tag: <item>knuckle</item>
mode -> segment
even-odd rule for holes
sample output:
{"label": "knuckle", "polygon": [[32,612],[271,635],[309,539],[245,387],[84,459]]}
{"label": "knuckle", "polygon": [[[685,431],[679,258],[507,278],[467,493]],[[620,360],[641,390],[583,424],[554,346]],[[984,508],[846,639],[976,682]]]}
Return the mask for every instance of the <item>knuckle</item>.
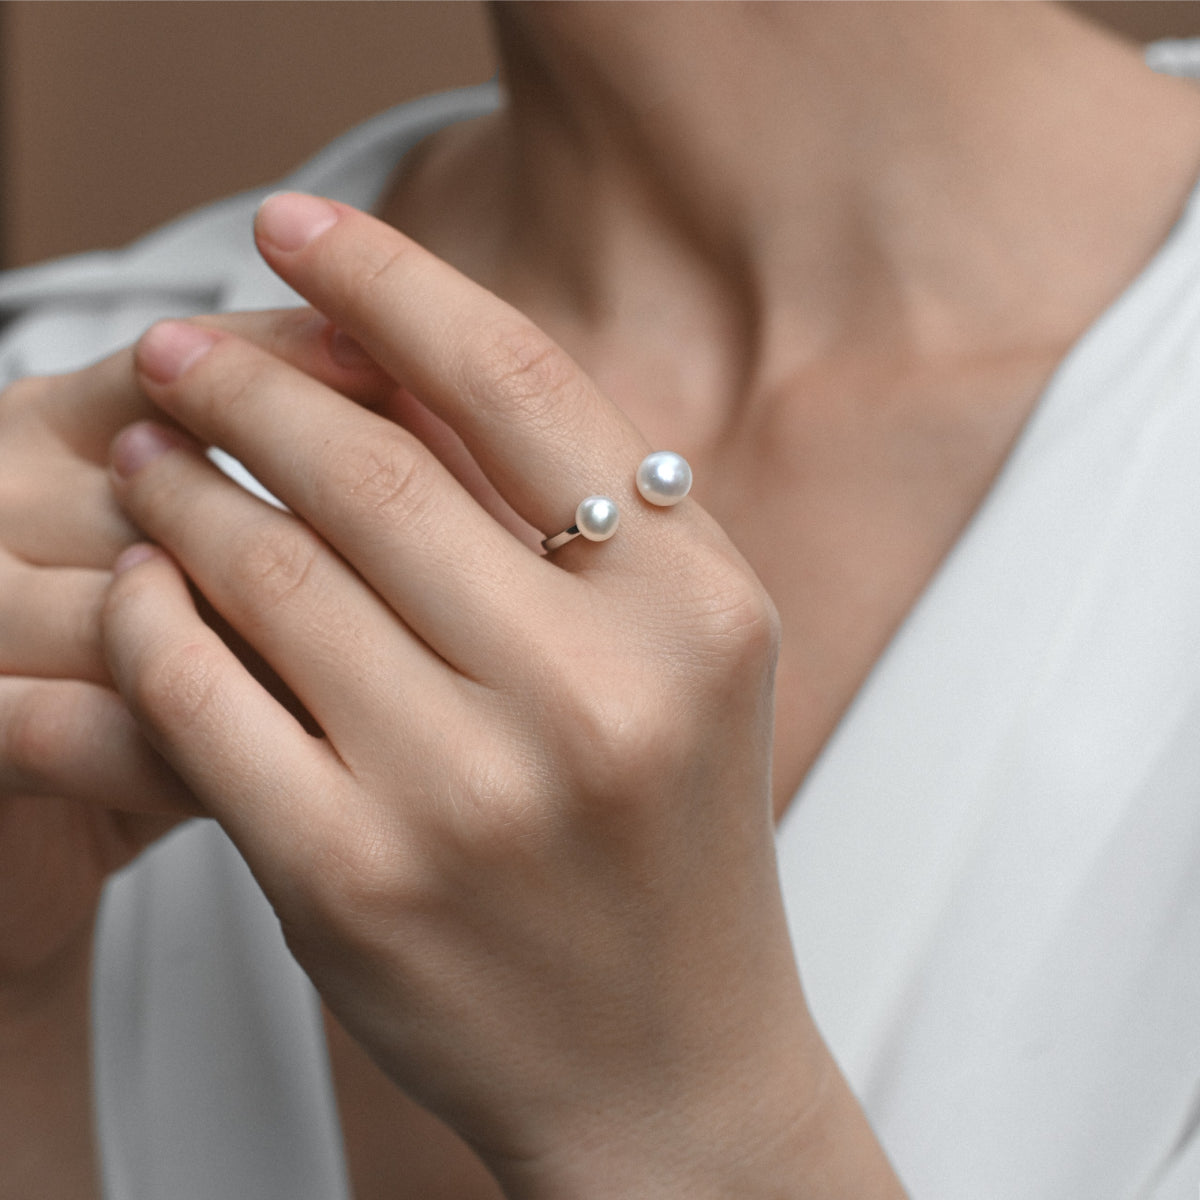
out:
{"label": "knuckle", "polygon": [[440,800],[439,810],[443,815],[445,833],[459,860],[477,866],[481,864],[502,864],[515,867],[529,858],[546,837],[549,812],[537,784],[537,773],[533,764],[510,761],[514,754],[497,749],[495,753],[477,754],[471,763],[463,766],[456,782]]}
{"label": "knuckle", "polygon": [[722,674],[732,672],[738,679],[752,672],[773,669],[779,651],[781,624],[778,611],[763,585],[738,558],[723,548],[692,545],[682,572],[690,582],[674,592],[687,611],[670,613],[673,628],[686,637],[687,657]]}
{"label": "knuckle", "polygon": [[369,827],[361,814],[356,813],[320,840],[307,867],[312,881],[314,895],[323,911],[343,915],[365,913],[375,904],[380,903],[390,881],[387,870],[387,857],[378,847],[380,840],[378,831]]}
{"label": "knuckle", "polygon": [[348,446],[340,451],[331,472],[334,495],[343,498],[369,516],[385,516],[390,521],[409,522],[417,519],[429,509],[436,480],[432,464],[425,456],[410,449],[395,439],[380,440],[373,444],[367,443]]}
{"label": "knuckle", "polygon": [[439,781],[436,791],[421,790],[419,804],[414,793],[410,808],[427,813],[427,819],[397,824],[394,811],[374,805],[346,806],[314,842],[305,870],[309,885],[310,914],[338,937],[339,943],[362,947],[393,935],[398,919],[407,921],[440,920],[485,879],[493,882],[504,874],[529,872],[545,842],[549,812],[535,786],[517,772],[502,766],[512,756],[498,755],[490,762],[475,754],[475,767],[464,765]]}
{"label": "knuckle", "polygon": [[744,565],[717,550],[703,573],[687,576],[694,584],[676,589],[677,601],[661,604],[625,655],[605,663],[603,671],[578,671],[579,663],[567,665],[554,686],[565,760],[582,765],[576,777],[584,782],[583,799],[594,812],[628,820],[656,793],[653,783],[689,778],[726,738],[722,731],[757,717],[771,693],[780,640],[780,618],[766,591]]}
{"label": "knuckle", "polygon": [[773,667],[778,655],[782,625],[777,610],[764,588],[743,578],[742,582],[711,593],[705,610],[707,641],[717,657],[740,669],[753,665]]}
{"label": "knuckle", "polygon": [[232,547],[231,562],[234,586],[240,594],[253,601],[253,609],[261,616],[270,615],[309,587],[324,552],[324,546],[316,534],[296,522],[283,535],[272,520],[264,528],[261,523],[238,534]]}
{"label": "knuckle", "polygon": [[585,384],[578,368],[566,352],[532,323],[517,317],[504,317],[482,330],[469,353],[470,361],[480,370],[490,395],[500,402],[506,417],[524,421],[537,428],[553,424],[564,406],[573,406]]}
{"label": "knuckle", "polygon": [[154,727],[167,728],[191,727],[203,722],[219,703],[219,671],[215,656],[207,645],[190,641],[146,652],[138,664],[127,697],[131,707]]}
{"label": "knuckle", "polygon": [[643,678],[626,677],[622,685],[574,690],[560,710],[565,722],[568,760],[579,763],[584,796],[605,806],[619,804],[622,797],[640,794],[649,782],[668,769],[681,739],[679,722],[671,720],[671,702],[657,686]]}
{"label": "knuckle", "polygon": [[380,938],[395,927],[397,915],[416,908],[414,878],[410,860],[386,815],[374,807],[348,805],[305,856],[304,869],[308,882],[308,906],[315,921],[335,931],[341,944],[358,945]]}

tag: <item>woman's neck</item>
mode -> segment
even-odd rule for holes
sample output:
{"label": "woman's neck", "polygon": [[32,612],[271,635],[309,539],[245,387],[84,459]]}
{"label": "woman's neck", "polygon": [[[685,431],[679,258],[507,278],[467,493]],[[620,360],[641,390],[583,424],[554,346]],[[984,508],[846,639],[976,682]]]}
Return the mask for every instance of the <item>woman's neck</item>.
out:
{"label": "woman's neck", "polygon": [[664,349],[691,355],[700,403],[721,404],[788,377],[812,360],[844,355],[880,361],[981,356],[1068,344],[1147,259],[1169,230],[1200,166],[1200,92],[1145,70],[1138,52],[1055,6],[1036,4],[575,4],[500,5],[496,16],[508,110],[448,139],[410,179],[441,200],[429,205],[401,194],[390,215],[466,269],[556,326],[565,340],[660,339]]}

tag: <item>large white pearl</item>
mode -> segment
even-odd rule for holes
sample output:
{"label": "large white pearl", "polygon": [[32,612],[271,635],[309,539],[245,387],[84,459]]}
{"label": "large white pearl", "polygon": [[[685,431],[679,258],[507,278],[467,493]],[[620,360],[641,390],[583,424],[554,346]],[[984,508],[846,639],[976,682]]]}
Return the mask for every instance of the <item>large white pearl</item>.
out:
{"label": "large white pearl", "polygon": [[691,467],[681,455],[668,451],[650,453],[640,464],[636,473],[636,485],[639,492],[649,503],[662,507],[675,505],[688,495],[693,481]]}
{"label": "large white pearl", "polygon": [[585,498],[577,507],[575,524],[581,536],[592,541],[603,541],[613,536],[619,524],[619,511],[616,503],[611,498],[600,495],[594,495]]}

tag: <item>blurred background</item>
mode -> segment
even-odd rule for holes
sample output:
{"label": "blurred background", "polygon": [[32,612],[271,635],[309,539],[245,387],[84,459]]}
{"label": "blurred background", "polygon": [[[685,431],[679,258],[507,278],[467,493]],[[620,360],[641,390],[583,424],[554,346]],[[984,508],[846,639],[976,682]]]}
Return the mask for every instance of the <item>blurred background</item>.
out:
{"label": "blurred background", "polygon": [[[132,0],[0,0],[0,261],[9,267],[84,249],[121,244],[189,207],[279,177],[348,126],[390,105],[430,91],[484,81],[494,73],[483,6],[475,0],[209,0],[203,3]],[[1095,0],[1074,5],[1139,42],[1167,36],[1200,36],[1200,0]]]}

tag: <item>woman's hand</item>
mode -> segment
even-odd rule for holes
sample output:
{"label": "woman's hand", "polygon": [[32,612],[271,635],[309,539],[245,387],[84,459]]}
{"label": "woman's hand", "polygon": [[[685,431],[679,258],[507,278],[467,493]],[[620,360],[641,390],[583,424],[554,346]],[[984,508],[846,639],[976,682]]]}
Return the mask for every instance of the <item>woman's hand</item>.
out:
{"label": "woman's hand", "polygon": [[[139,344],[137,362],[146,392],[184,428],[240,458],[293,512],[276,511],[229,484],[181,436],[147,422],[132,426],[113,445],[114,489],[126,513],[156,544],[126,551],[104,612],[104,637],[116,684],[166,759],[234,839],[277,909],[290,945],[340,1019],[401,1086],[460,1130],[514,1196],[805,1195],[797,1167],[824,1137],[835,1073],[805,1009],[777,890],[769,791],[776,615],[750,570],[694,499],[663,511],[639,499],[632,476],[649,446],[560,349],[521,316],[388,227],[346,207],[295,196],[270,199],[258,217],[259,244],[269,263],[453,431],[519,521],[548,535],[569,526],[582,496],[607,492],[622,506],[620,532],[600,545],[578,539],[545,558],[483,488],[463,486],[422,441],[240,336],[177,322],[155,327]],[[196,614],[186,580],[267,660],[325,734],[311,737]]]}
{"label": "woman's hand", "polygon": [[[199,811],[184,785],[144,738],[112,686],[100,643],[100,614],[113,560],[141,536],[116,505],[108,481],[109,444],[119,429],[154,411],[136,379],[131,349],[82,370],[59,376],[23,379],[0,393],[0,1001],[15,989],[36,988],[62,952],[86,936],[104,878],[188,813]],[[209,327],[235,330],[280,358],[366,401],[386,397],[394,389],[365,357],[310,309],[206,318]]]}

